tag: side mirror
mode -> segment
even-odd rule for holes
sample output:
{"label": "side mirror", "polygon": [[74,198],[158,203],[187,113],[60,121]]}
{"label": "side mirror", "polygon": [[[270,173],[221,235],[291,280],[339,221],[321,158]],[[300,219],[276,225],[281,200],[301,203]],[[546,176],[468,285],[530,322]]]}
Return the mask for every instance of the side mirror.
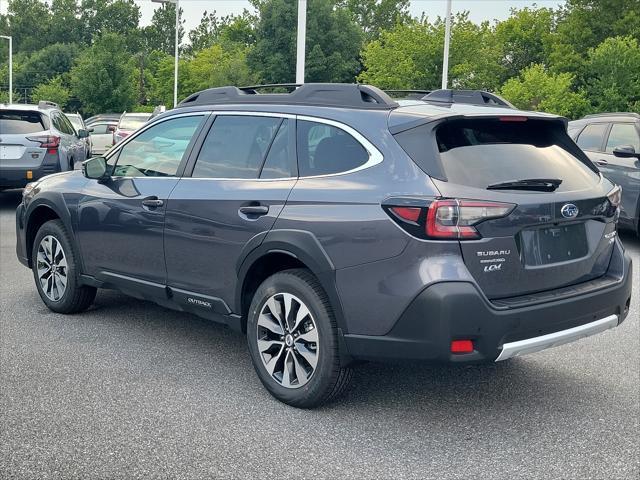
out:
{"label": "side mirror", "polygon": [[79,139],[87,138],[89,135],[89,131],[85,129],[79,129],[77,135]]}
{"label": "side mirror", "polygon": [[116,126],[112,125],[108,125],[106,130],[108,134],[109,133],[112,133],[116,131]]}
{"label": "side mirror", "polygon": [[106,175],[107,169],[106,159],[103,157],[97,156],[99,157],[93,157],[87,160],[82,163],[82,171],[83,175],[87,178],[96,180],[100,180],[104,179]]}
{"label": "side mirror", "polygon": [[632,145],[623,145],[614,148],[613,153],[614,156],[624,158],[640,158],[640,153],[637,153]]}

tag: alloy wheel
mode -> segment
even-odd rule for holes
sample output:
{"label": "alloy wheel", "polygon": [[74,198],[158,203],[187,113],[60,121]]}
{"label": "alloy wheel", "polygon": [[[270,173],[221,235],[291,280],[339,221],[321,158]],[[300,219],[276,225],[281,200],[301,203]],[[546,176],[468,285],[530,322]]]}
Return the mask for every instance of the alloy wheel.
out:
{"label": "alloy wheel", "polygon": [[292,389],[302,387],[311,379],[318,363],[319,347],[319,338],[315,321],[308,307],[297,297],[288,293],[276,293],[264,303],[257,321],[257,344],[260,357],[267,372],[283,387]]}
{"label": "alloy wheel", "polygon": [[62,246],[58,240],[52,235],[46,235],[41,241],[38,247],[37,256],[37,274],[41,288],[45,295],[52,301],[59,301],[63,296],[66,290],[68,278],[68,269],[66,256]]}

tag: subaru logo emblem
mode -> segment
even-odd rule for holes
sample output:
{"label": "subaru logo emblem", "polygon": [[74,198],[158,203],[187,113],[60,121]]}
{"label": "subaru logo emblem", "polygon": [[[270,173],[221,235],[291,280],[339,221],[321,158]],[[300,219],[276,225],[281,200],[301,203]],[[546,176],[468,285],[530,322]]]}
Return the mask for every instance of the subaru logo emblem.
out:
{"label": "subaru logo emblem", "polygon": [[578,207],[576,205],[569,203],[570,204],[565,204],[561,209],[561,214],[566,218],[574,218],[578,215],[579,211]]}

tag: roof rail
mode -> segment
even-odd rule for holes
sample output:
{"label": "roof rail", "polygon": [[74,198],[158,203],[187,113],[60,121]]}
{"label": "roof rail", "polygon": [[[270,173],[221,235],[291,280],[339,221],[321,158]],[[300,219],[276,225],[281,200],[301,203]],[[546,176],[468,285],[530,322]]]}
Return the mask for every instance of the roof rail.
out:
{"label": "roof rail", "polygon": [[590,114],[582,118],[584,118],[608,117],[613,116],[624,116],[629,117],[640,118],[640,114],[631,112],[602,112],[604,113]]}
{"label": "roof rail", "polygon": [[433,91],[426,90],[400,89],[385,89],[384,91],[388,94],[394,98],[404,99],[419,100],[425,96],[431,93]]}
{"label": "roof rail", "polygon": [[[195,93],[191,95],[178,104],[178,107],[218,104],[284,104],[369,109],[382,109],[386,110],[398,107],[397,103],[383,91],[370,85],[330,83],[306,83],[301,85],[295,84],[276,84],[252,86],[240,88],[232,86],[212,88]],[[268,88],[281,88],[292,91],[289,93],[277,93],[261,94],[256,91]]]}
{"label": "roof rail", "polygon": [[38,102],[38,108],[44,109],[47,108],[59,108],[58,104],[55,103],[50,101],[42,100]]}
{"label": "roof rail", "polygon": [[515,108],[512,104],[497,95],[485,91],[477,90],[460,90],[443,89],[439,90],[435,90],[424,96],[421,100],[433,103],[451,104],[456,103],[486,106],[494,106],[511,108]]}

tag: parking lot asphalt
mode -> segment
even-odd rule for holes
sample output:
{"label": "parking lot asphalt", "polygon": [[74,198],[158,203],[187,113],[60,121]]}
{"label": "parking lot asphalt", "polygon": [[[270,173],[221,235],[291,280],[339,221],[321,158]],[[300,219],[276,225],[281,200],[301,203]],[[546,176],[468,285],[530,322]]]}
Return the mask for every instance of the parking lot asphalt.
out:
{"label": "parking lot asphalt", "polygon": [[372,478],[561,478],[634,479],[640,476],[640,347],[639,302],[640,240],[627,234],[621,238],[635,261],[633,302],[628,320],[618,328],[578,342],[500,364],[466,367],[429,366],[424,364],[360,365],[349,391],[336,402],[315,411],[295,410],[271,398],[254,374],[243,337],[215,324],[110,291],[99,291],[94,308],[80,315],[65,316],[49,312],[38,297],[30,271],[16,261],[14,210],[21,196],[15,191],[0,194],[0,478]]}

